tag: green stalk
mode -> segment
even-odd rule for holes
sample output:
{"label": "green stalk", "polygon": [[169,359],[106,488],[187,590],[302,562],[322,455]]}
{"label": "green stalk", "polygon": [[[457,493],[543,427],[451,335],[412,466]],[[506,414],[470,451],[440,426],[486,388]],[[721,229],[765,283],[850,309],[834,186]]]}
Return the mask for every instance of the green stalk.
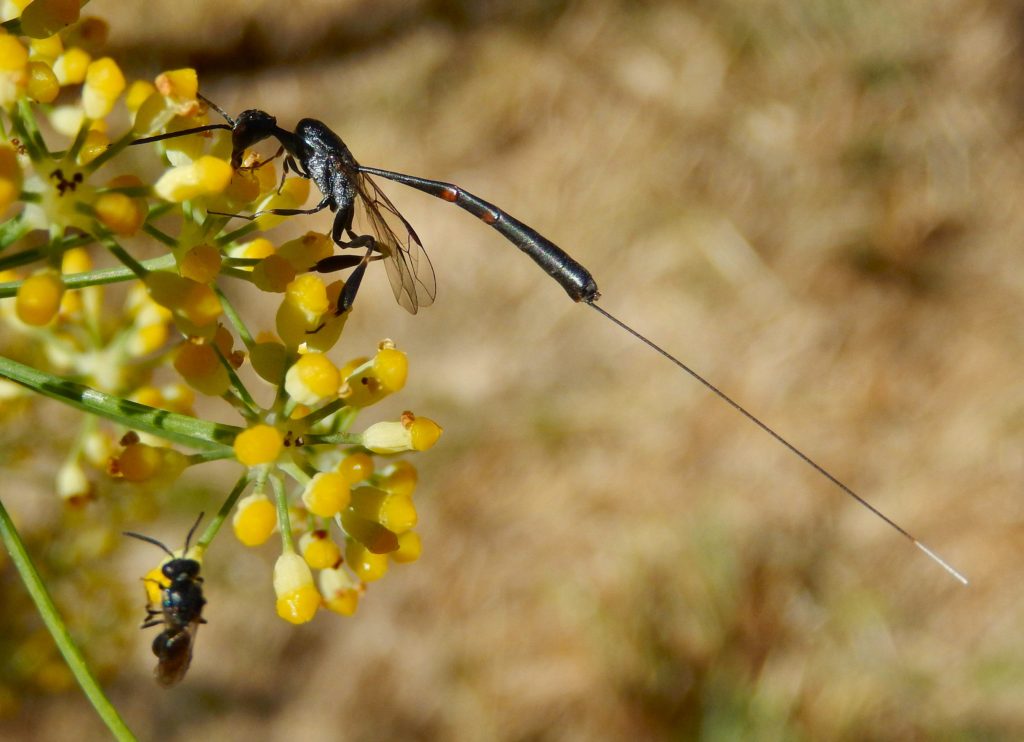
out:
{"label": "green stalk", "polygon": [[115,709],[90,671],[84,658],[71,637],[69,632],[31,560],[8,513],[0,500],[0,535],[20,576],[49,632],[81,688],[99,715],[116,739],[135,742],[136,738]]}
{"label": "green stalk", "polygon": [[151,433],[166,440],[200,450],[223,452],[226,457],[233,455],[231,449],[235,436],[241,431],[238,427],[198,419],[190,416],[151,407],[110,395],[84,385],[46,373],[4,357],[0,356],[0,377],[16,382],[40,394],[87,413],[108,419],[134,430]]}
{"label": "green stalk", "polygon": [[279,529],[281,534],[284,551],[290,553],[296,553],[296,547],[290,523],[290,517],[288,507],[288,501],[283,483],[278,476],[270,476],[271,483],[275,496],[278,518]]}
{"label": "green stalk", "polygon": [[218,513],[207,527],[196,544],[196,548],[204,550],[208,547],[226,519],[234,508],[242,493],[246,490],[250,481],[247,470],[237,481],[231,492],[222,505]]}

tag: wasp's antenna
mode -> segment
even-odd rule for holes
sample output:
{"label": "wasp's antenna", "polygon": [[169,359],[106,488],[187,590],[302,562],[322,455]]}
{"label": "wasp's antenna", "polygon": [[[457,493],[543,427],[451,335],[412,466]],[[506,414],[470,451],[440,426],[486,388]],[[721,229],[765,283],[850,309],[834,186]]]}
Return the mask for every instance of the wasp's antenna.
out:
{"label": "wasp's antenna", "polygon": [[200,94],[197,93],[197,97],[215,110],[227,120],[228,124],[209,124],[179,131],[165,133],[137,139],[129,143],[131,145],[137,145],[146,144],[199,133],[221,129],[226,130],[233,131],[236,122],[224,111],[211,101]]}
{"label": "wasp's antenna", "polygon": [[121,532],[126,536],[132,537],[146,542],[155,545],[165,551],[172,559],[176,557],[171,550],[163,543],[151,537],[133,532]]}
{"label": "wasp's antenna", "polygon": [[205,513],[201,512],[193,526],[191,528],[186,537],[183,553],[184,556],[188,553],[191,539],[203,518]]}
{"label": "wasp's antenna", "polygon": [[924,544],[816,462],[709,381],[673,355],[599,306],[592,300],[585,303],[619,327],[664,357],[703,385],[780,443],[804,462],[913,543],[917,547],[962,584],[967,585],[968,581],[966,577]]}
{"label": "wasp's antenna", "polygon": [[235,125],[235,120],[216,104],[201,94],[202,93],[197,93],[197,98],[201,100],[220,114],[228,123],[232,129]]}

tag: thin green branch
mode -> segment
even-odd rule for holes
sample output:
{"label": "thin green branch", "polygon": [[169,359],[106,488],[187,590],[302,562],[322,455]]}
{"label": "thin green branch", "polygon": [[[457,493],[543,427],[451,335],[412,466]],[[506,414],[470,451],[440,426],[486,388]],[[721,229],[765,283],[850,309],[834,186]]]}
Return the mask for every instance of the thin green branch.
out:
{"label": "thin green branch", "polygon": [[50,398],[87,413],[99,416],[138,431],[150,433],[166,440],[196,449],[222,452],[231,456],[231,445],[241,429],[237,427],[198,419],[190,416],[159,409],[107,394],[91,388],[39,370],[0,356],[0,377],[8,379]]}
{"label": "thin green branch", "polygon": [[249,222],[242,227],[231,232],[218,237],[215,241],[217,245],[222,246],[238,240],[247,235],[259,230],[259,226],[254,222]]}
{"label": "thin green branch", "polygon": [[12,122],[14,130],[21,138],[21,142],[28,152],[30,158],[33,162],[37,162],[49,156],[48,150],[36,124],[28,101],[22,97],[18,103],[16,111],[12,112]]}
{"label": "thin green branch", "polygon": [[196,547],[204,551],[208,547],[231,512],[241,495],[248,486],[250,479],[247,470],[238,480],[216,515],[207,527],[197,542]]}
{"label": "thin green branch", "polygon": [[296,548],[294,538],[290,524],[290,518],[287,498],[283,482],[281,481],[280,477],[272,475],[270,478],[275,497],[277,508],[278,522],[284,550],[290,553],[296,553]]}
{"label": "thin green branch", "polygon": [[[80,152],[86,141],[86,139],[91,128],[92,120],[85,116],[82,120],[74,141],[68,151],[65,155],[65,159],[71,162],[76,161]],[[88,172],[92,172],[92,168],[86,168]]]}
{"label": "thin green branch", "polygon": [[132,741],[136,739],[107,697],[88,667],[84,658],[74,642],[28,553],[6,509],[0,500],[0,535],[15,566],[43,621],[79,685],[99,715],[117,740]]}
{"label": "thin green branch", "polygon": [[241,316],[225,294],[218,285],[213,287],[220,301],[225,314],[227,318],[238,334],[243,343],[247,349],[251,350],[255,343],[254,339],[244,322]]}
{"label": "thin green branch", "polygon": [[323,419],[337,412],[346,406],[345,399],[337,399],[329,403],[305,416],[302,420],[306,424],[311,426]]}
{"label": "thin green branch", "polygon": [[[30,227],[23,218],[23,211],[0,224],[0,249],[6,249],[7,247],[20,239],[30,231]],[[18,200],[24,200],[20,194]]]}
{"label": "thin green branch", "polygon": [[143,226],[143,231],[154,239],[168,247],[173,248],[177,247],[177,240],[163,232],[150,223],[148,220],[151,216],[147,217],[147,222]]}
{"label": "thin green branch", "polygon": [[132,256],[109,235],[101,235],[101,241],[106,248],[140,279],[144,279],[149,272],[146,267]]}
{"label": "thin green branch", "polygon": [[[66,289],[77,289],[92,286],[116,283],[138,279],[137,274],[125,267],[118,267],[64,275],[63,282]],[[142,267],[148,272],[168,269],[175,266],[175,260],[171,254],[141,262]],[[7,298],[15,296],[22,283],[20,280],[0,283],[0,298]]]}
{"label": "thin green branch", "polygon": [[362,435],[357,433],[342,433],[340,432],[327,435],[305,435],[304,438],[305,445],[362,445]]}

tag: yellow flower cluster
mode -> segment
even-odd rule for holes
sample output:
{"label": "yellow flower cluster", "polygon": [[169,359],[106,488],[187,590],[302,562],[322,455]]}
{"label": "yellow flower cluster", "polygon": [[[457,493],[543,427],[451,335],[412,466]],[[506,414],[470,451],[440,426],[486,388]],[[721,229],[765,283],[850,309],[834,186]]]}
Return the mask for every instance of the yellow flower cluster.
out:
{"label": "yellow flower cluster", "polygon": [[[158,493],[190,465],[233,456],[244,473],[203,538],[209,539],[230,516],[235,535],[246,546],[259,546],[279,532],[282,551],[272,574],[278,615],[295,624],[310,620],[321,606],[344,615],[354,614],[367,583],[383,576],[390,564],[416,561],[421,551],[413,494],[418,476],[408,461],[375,459],[430,449],[442,432],[434,421],[412,413],[354,428],[358,414],[405,387],[409,359],[388,340],[372,355],[339,363],[330,357],[350,314],[337,312],[344,281],[326,280],[312,268],[336,251],[330,236],[311,232],[278,245],[262,233],[287,217],[268,213],[233,229],[230,214],[301,208],[311,194],[308,178],[278,178],[274,165],[251,156],[233,162],[230,133],[212,128],[195,70],[170,70],[151,81],[127,79],[116,62],[66,29],[78,20],[79,0],[29,3],[17,22],[0,31],[0,218],[0,319],[42,349],[42,358],[28,359],[53,379],[69,379],[108,400],[94,409],[119,425],[105,434],[92,417],[81,429],[75,451],[58,469],[55,488],[67,502],[86,503],[104,484],[89,469]],[[274,303],[272,327],[251,330],[223,287],[229,282]],[[238,428],[195,418],[195,395],[224,399],[243,421]],[[138,159],[165,158],[166,169],[156,178],[133,173],[128,148]],[[157,386],[154,374],[170,371],[181,381]],[[168,442],[194,444],[201,453],[184,455]],[[150,602],[158,603],[160,582],[149,581]],[[127,291],[105,294],[107,283],[125,283]],[[131,122],[121,135],[107,119]],[[116,162],[122,172],[103,175]]]}
{"label": "yellow flower cluster", "polygon": [[[298,501],[285,508],[288,529],[304,531],[293,550],[287,545],[275,573],[279,615],[296,623],[312,619],[311,596],[317,594],[315,603],[349,616],[354,611],[366,583],[383,577],[390,560],[402,564],[419,558],[420,540],[413,531],[418,519],[412,496],[417,480],[413,465],[401,460],[377,470],[372,453],[387,454],[429,449],[439,438],[441,430],[433,421],[406,413],[402,421],[375,423],[361,433],[348,436],[352,446],[341,456],[313,451],[309,443],[322,437],[337,437],[353,419],[360,406],[374,403],[403,387],[408,368],[407,356],[385,340],[373,359],[357,358],[339,370],[323,353],[312,351],[298,355],[283,374],[283,389],[292,405],[287,415],[252,425],[237,436],[234,443],[235,458],[258,473],[254,477],[260,483],[277,472],[294,478],[297,484]],[[258,485],[258,491],[239,501],[232,524],[240,542],[252,547],[264,543],[281,524],[280,510]],[[320,591],[315,590],[311,569],[321,570]],[[296,554],[306,561],[303,569],[287,556]],[[374,389],[373,394],[354,394],[353,389]],[[331,534],[335,528],[343,546]]]}

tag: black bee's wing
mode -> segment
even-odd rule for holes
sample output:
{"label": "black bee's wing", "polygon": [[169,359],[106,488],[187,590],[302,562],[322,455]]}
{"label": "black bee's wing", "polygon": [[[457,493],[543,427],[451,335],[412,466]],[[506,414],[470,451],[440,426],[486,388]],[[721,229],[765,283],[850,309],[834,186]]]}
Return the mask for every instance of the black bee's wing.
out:
{"label": "black bee's wing", "polygon": [[436,279],[432,265],[415,231],[370,177],[359,172],[355,178],[357,193],[362,206],[362,215],[377,241],[395,297],[401,306],[414,315],[419,308],[431,305],[436,297]]}
{"label": "black bee's wing", "polygon": [[157,682],[164,687],[169,687],[181,681],[187,672],[192,658],[192,652],[199,624],[198,620],[190,623],[184,628],[176,631],[167,629],[155,638],[152,646],[153,652],[158,658],[158,663],[154,671]]}

